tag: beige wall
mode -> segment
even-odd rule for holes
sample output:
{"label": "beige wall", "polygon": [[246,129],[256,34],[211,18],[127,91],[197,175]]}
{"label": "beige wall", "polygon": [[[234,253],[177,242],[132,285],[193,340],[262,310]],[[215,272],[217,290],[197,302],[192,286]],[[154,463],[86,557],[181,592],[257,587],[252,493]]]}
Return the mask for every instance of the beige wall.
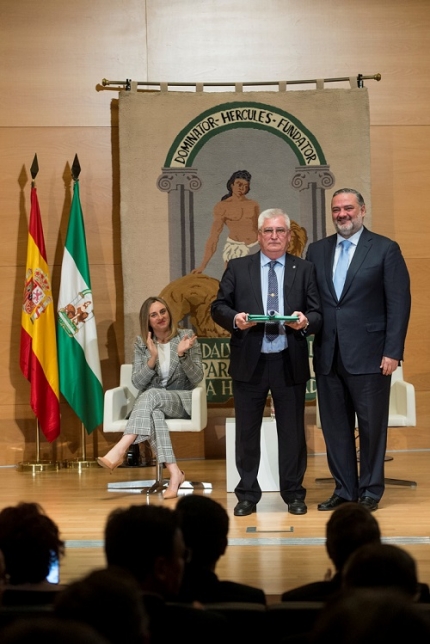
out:
{"label": "beige wall", "polygon": [[[118,80],[192,82],[274,81],[381,74],[382,81],[365,81],[370,97],[372,161],[372,228],[399,241],[411,272],[413,307],[404,366],[405,377],[416,386],[418,428],[391,432],[394,448],[430,447],[430,410],[427,402],[430,386],[428,341],[430,254],[427,180],[430,173],[430,90],[429,86],[430,50],[427,43],[430,5],[426,0],[343,0],[295,2],[288,0],[215,0],[74,0],[0,0],[0,177],[3,286],[0,351],[0,465],[35,459],[36,422],[29,406],[29,387],[18,367],[21,298],[25,270],[30,190],[30,165],[36,152],[40,168],[37,185],[54,294],[58,293],[61,262],[70,204],[70,166],[77,152],[82,168],[80,179],[104,386],[115,386],[124,355],[123,336],[121,254],[119,236],[119,173],[116,89],[101,89],[102,79]],[[41,458],[63,459],[81,457],[81,426],[71,410],[62,402],[62,435],[52,447],[41,439]],[[219,456],[223,449],[223,420],[228,410],[210,410],[210,424],[204,440],[177,443],[178,456]],[[100,429],[87,442],[88,453],[105,448],[106,440]],[[312,418],[308,428],[312,435]]]}

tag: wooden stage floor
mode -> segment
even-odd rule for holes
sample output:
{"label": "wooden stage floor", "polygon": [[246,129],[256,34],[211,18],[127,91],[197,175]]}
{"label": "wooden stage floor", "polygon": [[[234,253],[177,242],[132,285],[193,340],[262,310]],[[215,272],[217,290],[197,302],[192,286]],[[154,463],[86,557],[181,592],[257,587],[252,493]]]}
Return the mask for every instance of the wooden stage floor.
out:
{"label": "wooden stage floor", "polygon": [[[183,493],[208,494],[225,506],[230,516],[229,548],[216,569],[221,578],[239,581],[263,588],[270,601],[277,601],[282,592],[297,585],[323,578],[330,563],[325,551],[325,525],[330,513],[317,511],[317,504],[331,495],[334,486],[331,480],[320,482],[315,479],[329,477],[325,454],[309,456],[306,478],[308,514],[298,517],[289,514],[278,492],[264,492],[256,513],[247,517],[234,517],[233,510],[236,500],[234,493],[226,493],[225,460],[201,460],[179,461],[188,480],[212,482],[212,490],[186,489]],[[23,501],[38,501],[59,526],[62,538],[66,541],[66,554],[60,569],[61,582],[67,583],[82,576],[92,569],[104,566],[103,532],[106,519],[112,508],[144,503],[176,505],[176,500],[163,501],[161,494],[145,495],[138,490],[114,491],[108,489],[108,483],[141,481],[154,478],[155,467],[119,468],[112,474],[98,467],[69,467],[56,471],[22,472],[13,467],[0,467],[0,508]],[[430,583],[430,450],[392,452],[393,460],[386,463],[386,478],[416,480],[416,487],[388,484],[376,516],[381,527],[383,538],[408,550],[417,559],[420,581]]]}

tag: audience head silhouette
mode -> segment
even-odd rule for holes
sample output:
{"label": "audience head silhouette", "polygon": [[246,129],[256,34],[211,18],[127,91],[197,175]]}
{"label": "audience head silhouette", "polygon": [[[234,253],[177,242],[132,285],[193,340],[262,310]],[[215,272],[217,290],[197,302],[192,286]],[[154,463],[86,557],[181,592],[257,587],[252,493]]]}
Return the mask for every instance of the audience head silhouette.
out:
{"label": "audience head silhouette", "polygon": [[403,593],[412,599],[416,599],[419,591],[419,586],[416,563],[414,559],[406,550],[391,544],[379,543],[381,544],[368,544],[361,547],[354,552],[345,564],[342,574],[343,588],[372,587],[384,587],[391,588]]}
{"label": "audience head silhouette", "polygon": [[391,589],[358,588],[341,592],[330,599],[321,611],[313,628],[306,641],[311,644],[391,644],[395,641],[414,642],[414,644],[424,644],[429,641],[430,633],[430,623],[428,615],[423,613],[414,602],[405,602],[403,594]]}
{"label": "audience head silhouette", "polygon": [[[116,566],[129,571],[137,580],[144,591],[158,593],[166,599],[173,598],[177,595],[182,580],[184,565],[187,554],[177,516],[173,510],[166,507],[153,505],[133,505],[127,508],[118,508],[112,511],[106,522],[104,536],[104,546],[106,559],[109,566]],[[131,551],[130,542],[136,543],[136,547]]]}
{"label": "audience head silhouette", "polygon": [[202,565],[214,570],[217,562],[225,552],[228,544],[229,518],[228,513],[222,505],[209,497],[194,494],[181,497],[176,506],[176,510],[186,546],[190,549],[192,563]]}
{"label": "audience head silhouette", "polygon": [[6,584],[6,574],[5,561],[4,556],[2,551],[0,549],[0,606],[1,604],[1,600]]}
{"label": "audience head silhouette", "polygon": [[326,525],[326,550],[335,567],[336,571],[341,571],[348,558],[359,547],[365,544],[372,543],[380,544],[381,536],[379,525],[373,514],[370,513],[364,506],[351,502],[343,504],[334,510]]}
{"label": "audience head silhouette", "polygon": [[242,602],[266,604],[266,596],[262,589],[229,580],[220,580],[216,573],[216,564],[225,553],[228,545],[229,517],[227,511],[220,503],[209,497],[196,494],[182,496],[177,503],[176,510],[186,546],[190,552],[190,560],[185,567],[182,585],[178,597],[178,601],[187,602],[197,601],[204,604],[216,602]]}
{"label": "audience head silhouette", "polygon": [[0,513],[0,548],[4,556],[6,573],[9,584],[14,585],[29,583],[37,584],[45,581],[52,563],[55,559],[59,560],[64,554],[65,543],[61,538],[58,526],[44,511],[40,504],[22,502],[14,506],[5,507]]}
{"label": "audience head silhouette", "polygon": [[94,570],[81,579],[67,585],[56,599],[54,606],[55,615],[63,619],[79,621],[89,625],[102,635],[112,644],[122,644],[126,640],[128,644],[143,644],[148,641],[148,629],[149,623],[142,599],[142,593],[136,578],[126,570],[118,568],[112,566],[106,569]]}
{"label": "audience head silhouette", "polygon": [[63,619],[53,616],[39,616],[15,620],[1,631],[1,640],[2,644],[33,644],[38,641],[44,644],[110,644],[110,641],[104,637],[94,629],[88,625],[77,621],[69,621],[67,624]]}

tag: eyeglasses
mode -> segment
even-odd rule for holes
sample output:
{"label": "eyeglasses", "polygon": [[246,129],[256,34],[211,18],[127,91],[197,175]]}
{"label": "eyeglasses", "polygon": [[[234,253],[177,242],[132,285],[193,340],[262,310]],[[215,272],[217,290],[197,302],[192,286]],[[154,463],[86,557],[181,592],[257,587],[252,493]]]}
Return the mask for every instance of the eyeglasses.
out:
{"label": "eyeglasses", "polygon": [[286,235],[286,234],[290,231],[284,228],[265,228],[259,231],[265,236],[271,236],[275,233],[277,236],[282,237]]}

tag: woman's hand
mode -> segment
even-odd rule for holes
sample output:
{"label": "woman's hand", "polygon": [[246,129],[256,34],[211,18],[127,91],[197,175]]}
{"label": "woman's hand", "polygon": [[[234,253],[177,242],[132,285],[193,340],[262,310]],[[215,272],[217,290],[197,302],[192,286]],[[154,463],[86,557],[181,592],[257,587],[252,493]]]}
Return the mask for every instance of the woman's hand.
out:
{"label": "woman's hand", "polygon": [[158,355],[158,351],[157,346],[153,339],[152,334],[153,333],[149,332],[146,340],[146,344],[151,356],[148,362],[149,366],[153,368],[157,359]]}
{"label": "woman's hand", "polygon": [[178,356],[181,357],[192,347],[197,340],[197,336],[198,335],[194,334],[191,336],[183,336],[180,341],[178,345]]}

